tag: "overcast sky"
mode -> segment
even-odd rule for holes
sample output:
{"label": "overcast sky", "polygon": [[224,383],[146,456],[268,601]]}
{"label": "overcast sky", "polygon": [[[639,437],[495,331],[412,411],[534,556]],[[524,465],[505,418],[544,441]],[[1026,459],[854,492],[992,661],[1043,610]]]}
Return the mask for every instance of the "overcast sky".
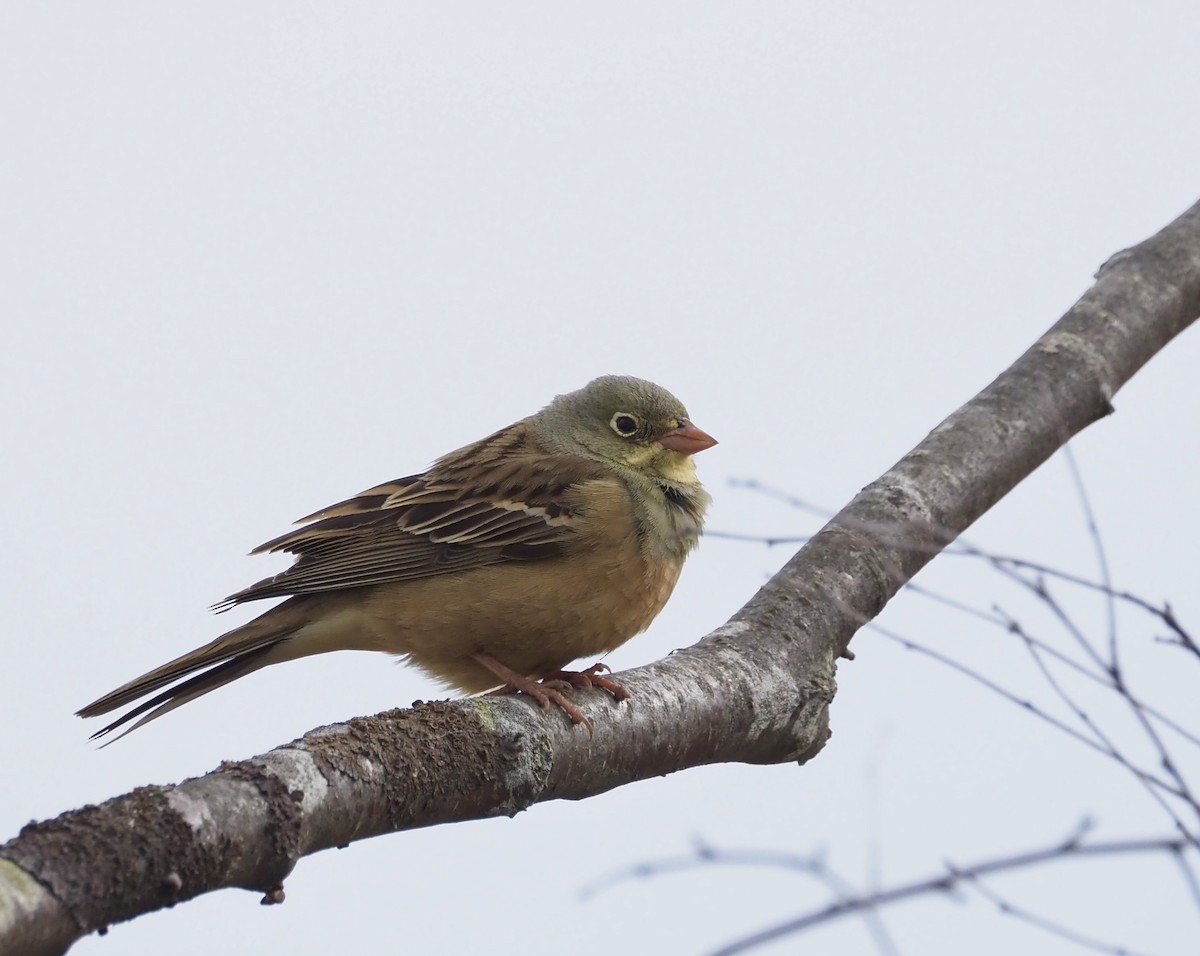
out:
{"label": "overcast sky", "polygon": [[[422,675],[376,655],[337,654],[258,672],[98,752],[74,709],[256,612],[246,607],[214,620],[208,604],[285,564],[243,554],[312,510],[424,465],[603,373],[637,373],[673,390],[721,444],[697,460],[715,500],[709,527],[737,533],[811,533],[819,521],[730,482],[750,477],[834,510],[1009,364],[1084,291],[1105,258],[1151,234],[1200,198],[1200,7],[1195,2],[645,4],[7,3],[0,10],[1,493],[5,507],[1,841],[26,823],[148,783],[170,783],[290,740],[312,727],[440,694]],[[349,952],[702,952],[827,899],[805,876],[760,869],[713,869],[618,885],[585,901],[582,888],[631,864],[686,854],[697,837],[727,848],[822,851],[845,878],[864,888],[1054,841],[1090,814],[1105,837],[1167,833],[1168,821],[1128,774],[958,675],[864,630],[841,669],[830,745],[807,767],[708,767],[497,820],[390,836],[303,860],[287,883],[287,904],[264,910],[248,892],[217,893],[79,942],[73,953]],[[1169,345],[1116,399],[1117,412],[1075,444],[1119,587],[1171,603],[1200,631],[1196,557],[1200,332]],[[1169,861],[1063,864],[992,885],[1015,902],[1138,952],[1193,953],[1200,917]],[[615,669],[643,664],[697,639],[736,611],[791,551],[710,538],[691,559],[674,598],[649,632],[609,656]],[[1057,456],[969,532],[975,543],[1093,575],[1096,565],[1066,466]],[[902,954],[1077,952],[970,895],[925,901],[883,914]],[[882,620],[1055,707],[1015,639],[902,594]],[[1152,639],[1161,630],[1131,614],[1121,619],[1127,665],[1146,696],[1197,728],[1197,666]],[[947,556],[921,575],[921,584],[1051,625],[983,570]],[[874,952],[862,923],[852,920],[763,952]],[[1103,605],[1072,604],[1086,626],[1103,628]],[[1112,730],[1132,749],[1140,738],[1123,722]]]}

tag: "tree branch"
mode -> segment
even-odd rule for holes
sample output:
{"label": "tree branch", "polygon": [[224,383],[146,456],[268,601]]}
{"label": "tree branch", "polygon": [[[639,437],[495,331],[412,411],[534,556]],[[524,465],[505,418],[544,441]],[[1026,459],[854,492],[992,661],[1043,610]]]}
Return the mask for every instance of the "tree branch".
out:
{"label": "tree branch", "polygon": [[220,888],[240,885],[282,900],[281,883],[301,856],[386,832],[518,812],[536,802],[559,798],[581,799],[637,780],[714,762],[805,762],[825,745],[837,660],[858,628],[874,617],[913,574],[1077,432],[1111,412],[1110,398],[1134,373],[1200,314],[1200,203],[1155,236],[1109,260],[1083,298],[1002,375],[939,426],[897,465],[862,492],[794,556],[731,620],[695,645],[619,677],[635,698],[618,706],[598,691],[578,698],[597,726],[594,736],[543,714],[526,700],[486,698],[416,706],[313,731],[298,741],[173,787],[150,787],[28,827],[0,849],[0,950],[6,953],[60,953],[84,933]]}
{"label": "tree branch", "polygon": [[[919,897],[948,892],[965,883],[972,883],[978,890],[980,877],[1073,858],[1166,853],[1179,857],[1186,849],[1186,842],[1172,837],[1159,836],[1144,838],[1092,843],[1074,841],[962,867],[947,862],[945,872],[888,889],[842,898],[826,906],[746,936],[715,951],[712,956],[732,956],[845,916],[876,911],[886,905]],[[1072,933],[1075,942],[1112,952],[1129,953],[1126,949],[1104,944]],[[1041,918],[1035,918],[1041,927],[1059,935],[1067,935],[1068,931]],[[1006,903],[1009,913],[1032,922],[1031,915]]]}

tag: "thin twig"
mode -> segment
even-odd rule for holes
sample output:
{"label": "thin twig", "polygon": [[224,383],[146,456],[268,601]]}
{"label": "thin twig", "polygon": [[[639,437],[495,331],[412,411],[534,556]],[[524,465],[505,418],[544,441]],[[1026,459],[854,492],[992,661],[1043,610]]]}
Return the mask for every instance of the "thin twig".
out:
{"label": "thin twig", "polygon": [[[1191,833],[1166,800],[1151,783],[1152,778],[1136,767],[1116,746],[1111,739],[1088,713],[1083,710],[1063,687],[1046,663],[1041,653],[1018,622],[1013,619],[1011,631],[1022,638],[1033,660],[1046,681],[1062,702],[1073,712],[1075,716],[1092,734],[1098,745],[1097,749],[1131,772],[1147,790],[1151,797],[1170,818],[1179,832],[1200,850],[1199,838]],[[1181,800],[1195,808],[1196,802],[1185,781],[1177,774],[1171,774],[1176,783]],[[1169,767],[1169,759],[1160,739],[1149,726],[1142,714],[1142,723],[1151,737],[1152,742],[1156,742],[1164,767]],[[1057,603],[1047,588],[1042,593],[1045,601],[1056,608]],[[1114,682],[1110,685],[1115,692],[1129,700],[1129,695]]]}
{"label": "thin twig", "polygon": [[1100,582],[1104,591],[1108,618],[1109,658],[1109,666],[1115,676],[1120,674],[1120,668],[1117,643],[1116,606],[1109,564],[1094,512],[1078,465],[1071,444],[1067,443],[1062,449],[1084,513],[1088,531],[1093,543],[1101,578]]}
{"label": "thin twig", "polygon": [[715,951],[711,956],[731,956],[775,940],[860,911],[866,908],[874,908],[924,895],[943,893],[955,888],[966,879],[977,879],[984,875],[1021,869],[1050,861],[1087,856],[1106,856],[1164,852],[1181,854],[1186,846],[1183,840],[1166,837],[1088,844],[1072,841],[1008,857],[990,860],[964,867],[954,866],[946,872],[866,896],[837,902],[747,936]]}
{"label": "thin twig", "polygon": [[[829,867],[822,851],[807,856],[766,850],[729,850],[717,848],[698,838],[692,855],[640,863],[608,875],[584,886],[579,893],[584,900],[632,879],[647,879],[667,874],[700,868],[711,865],[734,866],[775,867],[811,876],[824,884],[838,901],[857,899],[861,896],[850,883]],[[878,913],[869,907],[862,910],[864,921],[879,951],[887,956],[895,956],[900,952]]]}
{"label": "thin twig", "polygon": [[[1116,759],[1114,753],[1069,725],[1047,713],[1030,700],[1019,696],[990,679],[942,653],[872,622],[869,626],[875,631],[911,650],[929,657],[977,682],[1093,750],[1111,759]],[[1134,775],[1140,779],[1151,783],[1165,792],[1186,801],[1191,798],[1166,781],[1125,761],[1120,761]],[[1189,841],[1194,841],[1196,836],[1188,834]]]}
{"label": "thin twig", "polygon": [[1124,946],[1105,943],[1049,919],[1011,902],[986,886],[976,877],[964,877],[979,894],[994,904],[1001,913],[1011,916],[1041,930],[1046,933],[1095,951],[1120,956],[1145,956]]}

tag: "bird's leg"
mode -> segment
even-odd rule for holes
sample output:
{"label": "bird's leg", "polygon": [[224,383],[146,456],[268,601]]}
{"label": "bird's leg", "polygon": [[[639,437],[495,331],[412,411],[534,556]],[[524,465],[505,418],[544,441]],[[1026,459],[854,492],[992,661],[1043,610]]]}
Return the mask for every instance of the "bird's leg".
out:
{"label": "bird's leg", "polygon": [[579,671],[559,671],[549,676],[549,679],[561,681],[575,687],[586,688],[599,687],[606,691],[617,701],[629,699],[632,695],[626,688],[614,681],[601,675],[600,671],[612,671],[608,666],[600,661],[583,670]]}
{"label": "bird's leg", "polygon": [[493,693],[501,694],[518,692],[523,693],[536,700],[543,710],[548,709],[550,703],[554,703],[566,714],[573,724],[583,724],[592,732],[593,723],[552,684],[561,682],[552,680],[550,684],[545,684],[516,672],[485,652],[476,652],[471,657],[505,683],[503,687]]}

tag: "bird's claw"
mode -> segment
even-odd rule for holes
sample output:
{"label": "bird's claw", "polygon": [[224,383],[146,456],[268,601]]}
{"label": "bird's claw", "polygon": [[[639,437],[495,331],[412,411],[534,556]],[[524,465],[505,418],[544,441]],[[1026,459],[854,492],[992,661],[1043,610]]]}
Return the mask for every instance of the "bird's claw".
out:
{"label": "bird's claw", "polygon": [[592,721],[583,714],[578,707],[565,697],[562,691],[571,689],[573,685],[564,675],[554,674],[541,681],[519,674],[490,655],[480,652],[474,655],[475,659],[506,683],[489,695],[523,693],[536,701],[543,710],[548,710],[551,702],[564,712],[572,724],[583,724],[590,733],[594,732]]}
{"label": "bird's claw", "polygon": [[571,686],[586,689],[594,687],[598,687],[606,691],[617,701],[629,699],[632,695],[626,688],[614,681],[601,675],[600,671],[611,672],[611,668],[606,664],[600,662],[580,671],[560,671],[547,678],[559,682],[566,683]]}

